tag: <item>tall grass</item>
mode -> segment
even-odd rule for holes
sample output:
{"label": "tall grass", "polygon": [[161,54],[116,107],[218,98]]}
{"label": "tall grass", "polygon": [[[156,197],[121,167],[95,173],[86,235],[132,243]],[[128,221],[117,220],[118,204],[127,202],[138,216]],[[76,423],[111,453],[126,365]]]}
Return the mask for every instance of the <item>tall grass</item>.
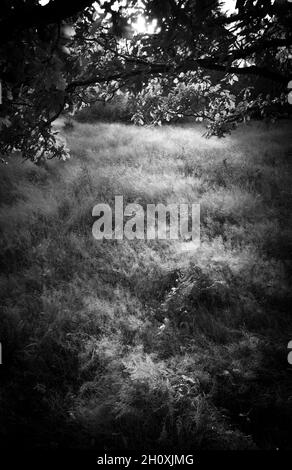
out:
{"label": "tall grass", "polygon": [[[16,443],[31,446],[105,447],[114,450],[168,448],[184,450],[201,449],[290,448],[291,392],[286,347],[292,336],[292,325],[289,307],[291,300],[291,140],[287,125],[275,125],[271,130],[259,125],[243,127],[224,140],[202,138],[200,129],[187,126],[143,129],[117,124],[75,124],[66,135],[73,156],[69,162],[49,162],[44,168],[22,163],[17,157],[1,168],[1,314],[0,337],[3,349],[4,364],[1,368],[0,415],[0,441],[6,445]],[[113,203],[115,195],[121,195],[130,203],[201,203],[201,247],[195,251],[189,243],[170,241],[97,242],[92,236],[92,208],[99,202]]]}

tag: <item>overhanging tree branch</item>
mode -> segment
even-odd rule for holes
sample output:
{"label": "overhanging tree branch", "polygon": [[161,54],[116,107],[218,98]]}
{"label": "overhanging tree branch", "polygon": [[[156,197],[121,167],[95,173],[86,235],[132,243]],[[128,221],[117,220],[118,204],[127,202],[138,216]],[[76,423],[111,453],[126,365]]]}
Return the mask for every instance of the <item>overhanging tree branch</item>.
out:
{"label": "overhanging tree branch", "polygon": [[67,87],[67,92],[71,92],[78,87],[86,87],[93,86],[99,83],[105,83],[117,80],[127,80],[140,75],[155,75],[168,73],[172,72],[174,74],[181,72],[194,71],[200,68],[233,74],[244,75],[252,75],[266,78],[282,84],[287,84],[287,77],[277,72],[264,67],[252,66],[240,67],[225,65],[223,65],[211,59],[198,59],[185,62],[174,67],[173,64],[154,64],[148,63],[147,66],[136,68],[129,71],[114,73],[106,76],[96,75],[90,77],[86,79],[82,79],[71,82]]}
{"label": "overhanging tree branch", "polygon": [[282,84],[287,84],[287,77],[276,71],[271,70],[265,67],[261,67],[253,65],[244,67],[240,67],[225,65],[220,64],[208,59],[199,59],[197,62],[201,67],[206,69],[228,73],[232,73],[240,75],[250,75],[257,76],[269,79]]}
{"label": "overhanging tree branch", "polygon": [[248,58],[255,53],[266,51],[271,49],[275,49],[281,47],[289,47],[292,43],[292,35],[288,36],[290,37],[284,38],[279,38],[269,39],[263,40],[251,45],[237,50],[231,51],[229,57],[232,62],[235,60]]}

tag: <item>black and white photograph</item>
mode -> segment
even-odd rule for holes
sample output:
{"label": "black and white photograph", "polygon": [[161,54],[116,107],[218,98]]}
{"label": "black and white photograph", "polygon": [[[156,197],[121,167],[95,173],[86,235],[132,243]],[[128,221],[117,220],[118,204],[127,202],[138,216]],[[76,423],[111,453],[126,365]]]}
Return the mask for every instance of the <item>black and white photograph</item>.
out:
{"label": "black and white photograph", "polygon": [[0,465],[3,470],[15,464],[54,468],[58,462],[64,468],[136,468],[153,465],[164,468],[207,468],[207,464],[239,464],[265,466],[269,461],[280,468],[281,457],[292,450],[292,84],[292,0],[1,0],[0,7]]}

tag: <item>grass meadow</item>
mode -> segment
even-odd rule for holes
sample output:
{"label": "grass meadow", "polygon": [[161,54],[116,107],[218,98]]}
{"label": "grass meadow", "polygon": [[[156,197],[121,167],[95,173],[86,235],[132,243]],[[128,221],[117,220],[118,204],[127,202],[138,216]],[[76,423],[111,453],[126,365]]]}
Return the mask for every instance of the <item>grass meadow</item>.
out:
{"label": "grass meadow", "polygon": [[[0,439],[2,444],[41,447],[105,448],[109,450],[149,450],[170,448],[174,451],[221,449],[291,449],[292,391],[287,346],[292,337],[291,302],[291,240],[292,178],[291,173],[292,139],[288,123],[245,125],[224,139],[204,139],[201,128],[187,125],[181,127],[141,128],[119,124],[75,122],[64,130],[72,158],[66,162],[50,161],[39,167],[14,157],[0,171],[1,275],[0,279],[1,313],[0,338],[3,350],[0,397]],[[201,247],[196,251],[188,242],[168,241],[96,241],[92,235],[92,208],[102,201],[113,206],[115,195],[122,195],[127,203],[201,203]]]}

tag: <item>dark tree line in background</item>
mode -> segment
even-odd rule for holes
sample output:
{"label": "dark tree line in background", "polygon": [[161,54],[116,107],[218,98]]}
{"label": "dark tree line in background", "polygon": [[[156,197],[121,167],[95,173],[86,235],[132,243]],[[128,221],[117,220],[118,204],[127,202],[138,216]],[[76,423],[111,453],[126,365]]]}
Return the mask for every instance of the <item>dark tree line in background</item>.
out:
{"label": "dark tree line in background", "polygon": [[[160,124],[188,116],[207,123],[208,134],[224,135],[239,122],[256,117],[267,117],[274,119],[289,112],[287,101],[287,88],[291,75],[290,65],[292,4],[287,1],[238,0],[236,13],[228,15],[221,8],[222,2],[214,0],[109,0],[93,2],[89,0],[52,0],[42,7],[37,0],[6,0],[1,2],[0,23],[0,76],[3,102],[0,106],[0,152],[4,158],[14,150],[20,150],[24,158],[36,161],[45,158],[67,158],[68,150],[64,141],[52,131],[51,124],[63,112],[72,113],[99,100],[109,100],[116,94],[126,93],[132,103],[132,121],[137,124]],[[137,33],[133,25],[142,14],[150,25],[156,20],[156,27],[150,32]]]}

